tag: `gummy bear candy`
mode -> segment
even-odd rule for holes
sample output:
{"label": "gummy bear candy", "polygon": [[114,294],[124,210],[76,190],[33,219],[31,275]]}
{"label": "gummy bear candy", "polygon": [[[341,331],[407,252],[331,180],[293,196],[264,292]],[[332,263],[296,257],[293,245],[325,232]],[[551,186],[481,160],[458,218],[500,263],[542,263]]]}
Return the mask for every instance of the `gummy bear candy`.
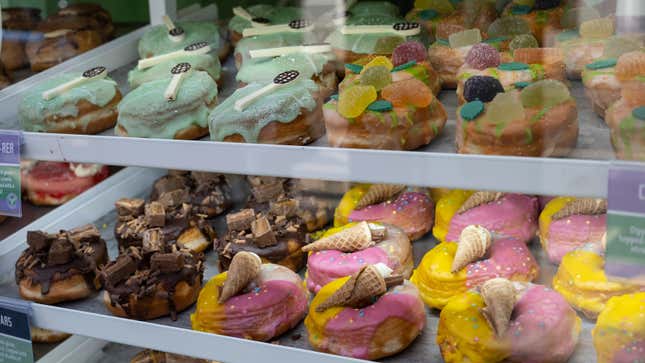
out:
{"label": "gummy bear candy", "polygon": [[449,43],[451,48],[456,48],[468,46],[475,44],[480,43],[482,39],[481,34],[479,29],[470,29],[449,35]]}
{"label": "gummy bear candy", "polygon": [[570,93],[566,85],[559,81],[555,80],[547,80],[538,81],[524,88],[521,92],[521,98],[522,104],[526,107],[543,107],[547,108],[562,103],[570,98]]}
{"label": "gummy bear candy", "polygon": [[487,33],[489,38],[495,38],[499,37],[508,36],[512,37],[516,35],[525,34],[530,33],[530,29],[528,23],[524,19],[514,16],[508,16],[499,18],[489,25]]}
{"label": "gummy bear candy", "polygon": [[338,107],[338,111],[343,117],[350,118],[354,118],[360,116],[370,104],[376,100],[377,96],[376,89],[372,86],[355,85],[345,90],[339,94]]}
{"label": "gummy bear candy", "polygon": [[378,91],[393,82],[390,71],[384,66],[373,66],[366,69],[361,76],[360,81],[361,85],[371,85]]}
{"label": "gummy bear candy", "polygon": [[488,105],[486,115],[488,121],[498,124],[506,124],[513,121],[522,119],[525,117],[524,108],[521,102],[520,103],[515,92],[509,92],[507,93],[498,93],[492,101]]}
{"label": "gummy bear candy", "polygon": [[514,37],[512,41],[508,44],[511,51],[522,48],[538,48],[539,46],[537,39],[533,35],[529,34],[522,34]]}
{"label": "gummy bear candy", "polygon": [[609,37],[614,34],[615,28],[614,20],[610,18],[600,18],[586,21],[581,24],[579,32],[583,38],[589,38],[600,39]]}
{"label": "gummy bear candy", "polygon": [[421,81],[415,78],[413,78],[391,84],[385,87],[381,92],[382,97],[386,100],[390,101],[395,107],[404,107],[410,105],[420,108],[429,106],[434,97],[429,87],[428,87]]}
{"label": "gummy bear candy", "polygon": [[503,93],[504,89],[498,79],[490,76],[473,76],[466,81],[464,85],[464,91],[463,93],[464,97],[468,102],[478,100],[485,102],[490,102],[499,93]]}
{"label": "gummy bear candy", "polygon": [[394,66],[398,66],[407,63],[411,61],[422,62],[426,60],[428,56],[427,51],[425,47],[422,43],[415,41],[408,41],[397,46],[394,50],[392,56],[392,62]]}
{"label": "gummy bear candy", "polygon": [[483,69],[497,67],[501,62],[501,58],[500,54],[497,49],[490,45],[485,43],[480,43],[474,45],[469,51],[465,59],[465,63],[469,65],[474,69],[483,70]]}
{"label": "gummy bear candy", "polygon": [[397,46],[405,42],[405,38],[401,36],[385,36],[378,39],[374,47],[374,53],[381,54],[391,54]]}
{"label": "gummy bear candy", "polygon": [[370,61],[365,65],[364,66],[361,72],[362,75],[368,69],[371,67],[382,66],[386,67],[388,71],[392,70],[393,66],[394,67],[392,63],[387,57],[383,56],[377,56]]}

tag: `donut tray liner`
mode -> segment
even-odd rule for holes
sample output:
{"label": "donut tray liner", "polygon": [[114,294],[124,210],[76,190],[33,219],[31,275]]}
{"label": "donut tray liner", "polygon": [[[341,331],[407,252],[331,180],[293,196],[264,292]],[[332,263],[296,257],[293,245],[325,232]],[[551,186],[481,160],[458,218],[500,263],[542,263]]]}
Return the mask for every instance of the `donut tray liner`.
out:
{"label": "donut tray liner", "polygon": [[[427,310],[427,324],[422,334],[408,348],[398,355],[381,360],[385,362],[443,362],[438,346],[435,341],[439,316],[439,310]],[[582,329],[577,349],[569,362],[584,363],[597,361],[591,339],[591,333],[594,323],[582,317],[583,322]],[[106,241],[110,258],[114,259],[118,255],[117,244],[113,234],[116,217],[116,210],[111,211],[93,223],[100,229],[102,236]],[[302,322],[296,328],[277,338],[272,343],[292,347],[311,350],[307,337],[307,332]],[[110,315],[104,305],[102,298],[102,291],[87,299],[81,301],[59,304],[60,307],[94,313]],[[557,267],[549,263],[536,238],[531,245],[531,249],[541,266],[541,271],[537,282],[549,286]],[[102,354],[101,362],[120,362],[133,357],[141,348],[130,347],[111,343],[104,349],[107,354]],[[151,322],[164,326],[170,326],[191,329],[190,315],[194,310],[194,306],[178,315],[178,321],[173,321],[168,317],[157,319]],[[415,266],[417,266],[424,254],[437,244],[436,240],[429,233],[420,240],[413,243],[414,250]],[[230,176],[229,180],[233,186],[233,197],[236,209],[240,209],[248,191],[239,176]],[[211,250],[206,253],[204,282],[218,273],[217,260],[217,253]],[[0,285],[0,296],[19,298],[17,287],[12,283]],[[222,215],[215,219],[215,227],[220,237],[225,231],[225,220]],[[337,202],[339,196],[323,196]],[[148,198],[148,192],[137,197]],[[305,275],[303,270],[300,275]]]}

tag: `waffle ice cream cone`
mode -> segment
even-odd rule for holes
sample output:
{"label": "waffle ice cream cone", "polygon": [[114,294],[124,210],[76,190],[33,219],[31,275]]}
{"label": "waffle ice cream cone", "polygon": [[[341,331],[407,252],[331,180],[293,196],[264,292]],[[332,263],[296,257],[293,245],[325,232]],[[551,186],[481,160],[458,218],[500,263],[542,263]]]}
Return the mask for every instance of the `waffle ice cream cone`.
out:
{"label": "waffle ice cream cone", "polygon": [[[346,306],[355,308],[359,308],[370,304],[373,298],[384,294],[387,290],[384,272],[380,271],[379,266],[373,265],[367,265],[358,272],[351,276],[349,280],[338,290],[326,300],[319,305],[316,309],[319,313],[331,307],[340,306]],[[390,273],[392,270],[383,265],[386,269],[385,274]]]}
{"label": "waffle ice cream cone", "polygon": [[607,203],[605,199],[585,198],[579,198],[581,199],[576,199],[568,203],[561,209],[552,216],[552,220],[557,220],[562,219],[568,217],[572,215],[592,215],[603,214],[607,212]]}
{"label": "waffle ice cream cone", "polygon": [[373,241],[371,231],[367,222],[363,221],[353,226],[343,230],[330,236],[324,237],[312,243],[302,247],[302,251],[306,252],[328,250],[338,250],[344,252],[350,252],[359,251],[372,246],[376,243]]}
{"label": "waffle ice cream cone", "polygon": [[480,288],[480,292],[484,300],[486,307],[482,309],[482,313],[498,337],[502,337],[505,333],[509,326],[511,317],[517,298],[517,294],[512,282],[504,278],[495,278],[485,282]]}
{"label": "waffle ice cream cone", "polygon": [[230,298],[242,291],[258,276],[262,262],[259,256],[253,253],[243,251],[236,254],[233,258],[230,265],[229,270],[220,295],[218,301],[220,304],[225,302]]}
{"label": "waffle ice cream cone", "polygon": [[485,256],[492,243],[492,237],[489,231],[484,227],[477,225],[470,225],[462,230],[457,250],[452,264],[451,271],[454,273],[460,270],[469,264]]}
{"label": "waffle ice cream cone", "polygon": [[379,184],[374,184],[369,187],[367,191],[358,202],[355,207],[357,209],[361,209],[371,205],[386,201],[398,194],[405,189],[405,185]]}
{"label": "waffle ice cream cone", "polygon": [[503,197],[504,193],[498,192],[481,191],[473,193],[462,205],[457,212],[457,214],[461,214],[471,209],[479,206],[485,204],[499,200]]}

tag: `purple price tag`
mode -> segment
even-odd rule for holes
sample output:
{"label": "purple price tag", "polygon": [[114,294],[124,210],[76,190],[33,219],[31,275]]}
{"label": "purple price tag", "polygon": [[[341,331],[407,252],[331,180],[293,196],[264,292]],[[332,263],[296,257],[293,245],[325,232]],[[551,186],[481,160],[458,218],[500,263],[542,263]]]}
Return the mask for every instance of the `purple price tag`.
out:
{"label": "purple price tag", "polygon": [[20,155],[21,133],[18,131],[4,130],[0,130],[0,163],[9,164],[13,164],[20,165]]}
{"label": "purple price tag", "polygon": [[19,131],[5,130],[0,130],[0,215],[5,215],[17,217],[22,217],[21,198],[20,161],[21,134]]}

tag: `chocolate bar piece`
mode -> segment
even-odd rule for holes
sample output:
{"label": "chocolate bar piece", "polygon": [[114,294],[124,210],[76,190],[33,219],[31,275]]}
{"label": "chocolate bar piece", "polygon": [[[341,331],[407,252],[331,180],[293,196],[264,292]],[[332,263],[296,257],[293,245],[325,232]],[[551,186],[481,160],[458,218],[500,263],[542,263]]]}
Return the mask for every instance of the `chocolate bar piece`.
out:
{"label": "chocolate bar piece", "polygon": [[151,252],[163,252],[163,234],[161,228],[154,228],[152,229],[148,229],[143,232],[142,245],[144,253]]}
{"label": "chocolate bar piece", "polygon": [[81,243],[86,243],[93,242],[99,240],[101,236],[99,231],[97,227],[91,224],[88,224],[83,226],[72,229],[68,231],[68,236],[71,242],[78,248]]}
{"label": "chocolate bar piece", "polygon": [[251,231],[252,229],[254,243],[261,248],[277,245],[277,240],[269,222],[266,217],[262,217],[255,220],[251,223]]}
{"label": "chocolate bar piece", "polygon": [[161,227],[165,226],[165,209],[163,204],[159,202],[154,201],[145,205],[145,211],[146,221],[149,227]]}
{"label": "chocolate bar piece", "polygon": [[229,231],[238,231],[247,229],[251,227],[251,223],[255,220],[255,214],[253,209],[244,209],[240,211],[235,213],[230,213],[226,216],[226,220]]}
{"label": "chocolate bar piece", "polygon": [[145,202],[143,199],[139,199],[121,198],[115,204],[117,211],[118,216],[129,216],[136,217],[144,213],[144,206]]}
{"label": "chocolate bar piece", "polygon": [[105,269],[103,273],[105,281],[112,286],[116,286],[120,282],[128,279],[131,275],[135,273],[137,268],[136,262],[128,255],[120,255],[114,263]]}
{"label": "chocolate bar piece", "polygon": [[164,193],[186,188],[186,181],[184,176],[178,175],[168,175],[159,179],[155,182],[153,187],[156,194],[158,196]]}
{"label": "chocolate bar piece", "polygon": [[196,183],[200,185],[203,184],[215,183],[219,183],[221,180],[222,175],[218,173],[207,172],[193,171],[191,173],[192,178],[194,179]]}
{"label": "chocolate bar piece", "polygon": [[267,202],[276,198],[284,192],[283,184],[281,181],[276,183],[259,185],[252,187],[252,192],[257,202],[262,203]]}
{"label": "chocolate bar piece", "polygon": [[190,199],[189,193],[187,189],[177,189],[172,191],[162,193],[159,197],[157,201],[164,205],[163,206],[167,208],[171,207],[178,206],[184,203],[189,203]]}
{"label": "chocolate bar piece", "polygon": [[151,258],[151,270],[158,270],[163,273],[167,273],[180,271],[184,264],[184,257],[182,253],[178,252],[171,253],[160,253],[154,254]]}
{"label": "chocolate bar piece", "polygon": [[44,251],[48,249],[53,241],[57,238],[56,237],[47,233],[40,231],[27,231],[27,243],[33,250],[38,251]]}
{"label": "chocolate bar piece", "polygon": [[279,182],[281,183],[283,179],[275,177],[267,176],[247,176],[247,178],[249,182],[252,186],[257,186],[267,184],[274,184]]}
{"label": "chocolate bar piece", "polygon": [[74,258],[75,250],[74,246],[65,238],[59,238],[53,242],[49,250],[48,257],[48,264],[52,266],[58,265],[62,265],[70,262]]}
{"label": "chocolate bar piece", "polygon": [[270,213],[275,216],[283,216],[290,217],[295,215],[298,207],[298,201],[294,199],[287,199],[279,201],[270,201]]}

